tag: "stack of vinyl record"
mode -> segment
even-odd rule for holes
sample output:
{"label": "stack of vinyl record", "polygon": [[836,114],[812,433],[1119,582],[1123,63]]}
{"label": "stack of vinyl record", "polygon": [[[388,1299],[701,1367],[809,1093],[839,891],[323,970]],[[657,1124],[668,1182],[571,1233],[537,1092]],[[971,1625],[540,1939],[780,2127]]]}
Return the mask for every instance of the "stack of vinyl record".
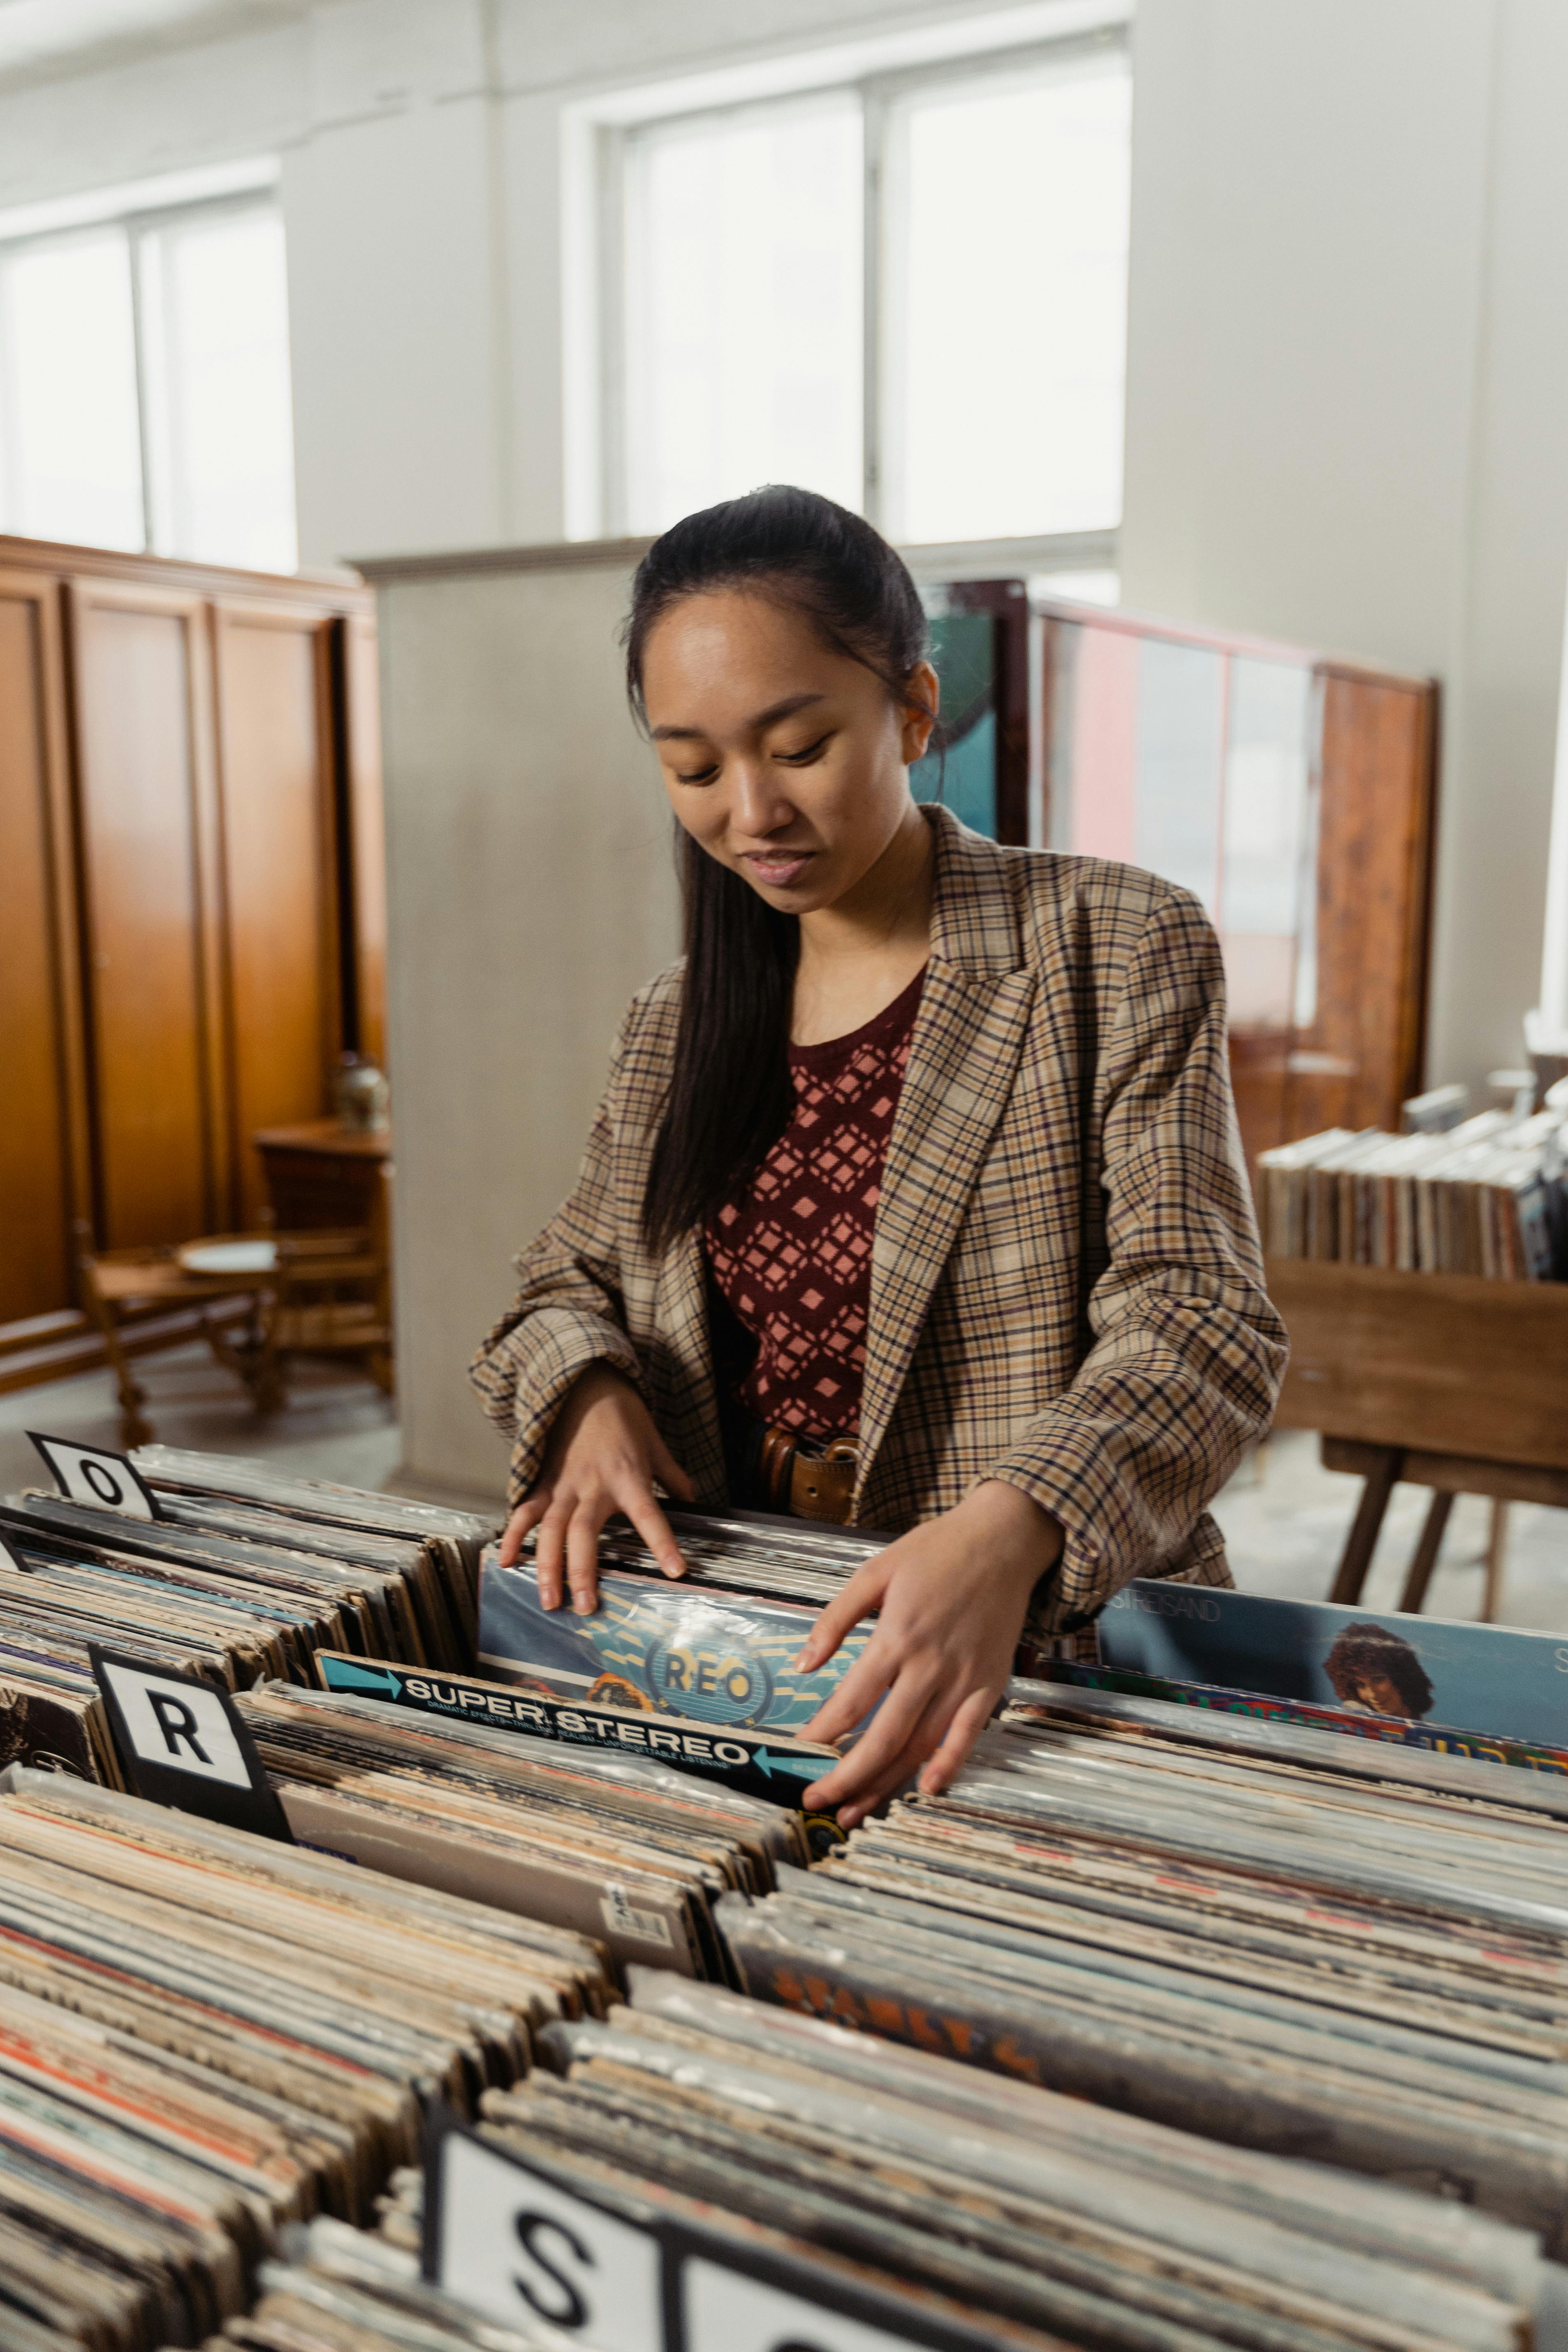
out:
{"label": "stack of vinyl record", "polygon": [[1542,2232],[1554,2252],[1568,2245],[1568,1848],[1560,1789],[1546,1777],[1224,1718],[1210,1747],[1202,1712],[1037,1685],[1010,1724],[992,1730],[946,1798],[902,1800],[808,1874],[784,1871],[778,1894],[752,1907],[721,1903],[719,1915],[748,1990],[1242,2147],[1289,2151],[1368,2174],[1416,2183]]}
{"label": "stack of vinyl record", "polygon": [[151,1446],[134,1457],[162,1516],[139,1520],[44,1494],[25,1494],[0,1506],[0,1759],[59,1768],[114,1787],[123,1784],[87,1652],[90,1640],[180,1671],[199,1671],[236,1689],[268,1675],[312,1681],[311,1653],[331,1646],[365,1656],[453,1669],[472,1660],[479,1554],[491,1528],[481,1518],[279,1475],[259,1464]]}
{"label": "stack of vinyl record", "polygon": [[552,2022],[601,2013],[611,1990],[595,1942],[476,1905],[395,1885],[346,1863],[235,1832],[58,1776],[13,1768],[0,1781],[0,2341],[8,2352],[67,2344],[109,2352],[193,2344],[245,2306],[250,2269],[287,2221],[322,2212],[365,2221],[389,2173],[418,2154],[422,2112],[434,2097],[471,2114],[484,2087],[511,2084],[529,2066],[538,2034]]}
{"label": "stack of vinyl record", "polygon": [[[400,1571],[416,1586],[416,1608],[424,1611],[432,1644],[452,1643],[452,1656],[428,1662],[458,1664],[472,1654],[479,1558],[495,1528],[489,1518],[423,1502],[289,1475],[264,1462],[149,1444],[131,1457],[169,1515],[193,1526],[247,1525],[264,1538],[269,1525],[290,1544],[359,1561],[372,1557],[364,1546],[342,1539],[379,1536],[419,1550],[419,1565],[399,1554]],[[441,1604],[434,1596],[425,1601],[432,1582],[456,1625],[455,1634],[440,1630]],[[308,1542],[301,1530],[311,1526],[319,1532]]]}
{"label": "stack of vinyl record", "polygon": [[[766,1514],[712,1514],[674,1509],[668,1516],[686,1566],[688,1582],[731,1592],[769,1595],[786,1601],[825,1601],[833,1598],[849,1574],[892,1539],[877,1531],[826,1527]],[[616,1521],[602,1532],[599,1548],[601,1568],[652,1576],[660,1573],[647,1544],[630,1525]]]}
{"label": "stack of vinyl record", "polygon": [[673,1771],[652,1760],[564,1748],[506,1730],[394,1710],[379,1701],[266,1684],[238,1702],[295,1837],[394,1875],[588,1933],[605,1943],[616,1962],[643,1961],[722,1981],[727,1962],[712,1918],[714,1903],[729,1890],[747,1898],[773,1888],[776,1864],[810,1859],[799,1812]]}
{"label": "stack of vinyl record", "polygon": [[[514,2327],[501,2325],[420,2283],[417,2259],[387,2242],[323,2218],[286,2232],[287,2259],[264,2263],[258,2272],[259,2298],[248,2317],[229,2320],[221,2337],[210,2339],[205,2352],[559,2352],[568,2339],[554,2328],[531,2324],[523,2314]],[[37,2352],[66,2352],[62,2338],[38,2344]],[[36,2352],[31,2342],[16,2351]]]}
{"label": "stack of vinyl record", "polygon": [[1258,1162],[1260,1219],[1268,1254],[1382,1267],[1530,1280],[1562,1278],[1564,1260],[1565,1166],[1562,1113],[1553,1108],[1521,1119],[1500,1110],[1485,1112],[1445,1131],[1393,1136],[1377,1130],[1332,1129],[1260,1152]]}
{"label": "stack of vinyl record", "polygon": [[[1395,2186],[1352,2182],[1313,2165],[1215,2147],[1174,2131],[740,1998],[638,1969],[630,2004],[600,2021],[552,2027],[543,2039],[564,2080],[538,2070],[518,2087],[484,2095],[481,2137],[515,2150],[562,2189],[627,2215],[692,2224],[740,2252],[761,2246],[795,2264],[799,2280],[853,2279],[895,2299],[911,2324],[948,2324],[976,2343],[1190,2352],[1222,2344],[1274,2352],[1453,2347],[1469,2352],[1561,2342],[1560,2279],[1530,2232]],[[385,2233],[406,2247],[417,2231],[417,2187],[403,2175]]]}

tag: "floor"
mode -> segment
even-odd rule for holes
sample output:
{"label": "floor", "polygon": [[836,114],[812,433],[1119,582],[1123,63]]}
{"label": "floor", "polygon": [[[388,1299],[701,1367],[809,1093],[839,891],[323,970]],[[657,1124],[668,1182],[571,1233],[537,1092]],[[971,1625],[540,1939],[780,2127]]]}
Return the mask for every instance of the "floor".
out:
{"label": "floor", "polygon": [[[303,1360],[291,1369],[289,1407],[271,1420],[258,1421],[244,1392],[200,1345],[142,1360],[138,1375],[147,1393],[147,1410],[161,1442],[211,1451],[266,1456],[301,1473],[371,1488],[413,1491],[399,1479],[400,1444],[395,1405],[353,1370]],[[1245,1590],[1296,1598],[1325,1598],[1361,1491],[1359,1479],[1322,1469],[1314,1436],[1289,1432],[1274,1439],[1246,1464],[1215,1504],[1237,1582]],[[45,1474],[25,1433],[30,1428],[119,1448],[117,1414],[109,1374],[100,1372],[0,1398],[0,1493],[39,1483]],[[1511,1512],[1502,1616],[1510,1624],[1568,1632],[1568,1512],[1516,1505]],[[1479,1604],[1489,1506],[1466,1496],[1452,1514],[1428,1597],[1427,1614],[1473,1619]],[[1366,1589],[1365,1604],[1386,1612],[1395,1604],[1426,1507],[1426,1491],[1401,1486],[1391,1503]]]}
{"label": "floor", "polygon": [[[1233,1574],[1244,1590],[1299,1599],[1325,1599],[1363,1488],[1359,1478],[1322,1469],[1315,1435],[1292,1431],[1275,1437],[1240,1470],[1213,1507],[1226,1533]],[[1568,1512],[1538,1506],[1511,1506],[1500,1622],[1540,1630],[1568,1631]],[[1427,1596],[1426,1614],[1454,1619],[1475,1619],[1480,1603],[1489,1505],[1468,1496],[1455,1504]],[[1430,1498],[1427,1490],[1400,1485],[1388,1508],[1363,1598],[1364,1605],[1386,1612],[1395,1607]]]}
{"label": "floor", "polygon": [[[145,1410],[160,1443],[207,1451],[266,1456],[298,1472],[375,1490],[394,1483],[401,1454],[395,1406],[353,1368],[302,1359],[289,1365],[289,1404],[278,1415],[260,1421],[238,1381],[218,1365],[201,1342],[138,1360],[136,1376],[146,1395]],[[30,1429],[120,1450],[119,1421],[110,1375],[103,1370],[0,1397],[0,1493],[49,1481],[26,1433]]]}

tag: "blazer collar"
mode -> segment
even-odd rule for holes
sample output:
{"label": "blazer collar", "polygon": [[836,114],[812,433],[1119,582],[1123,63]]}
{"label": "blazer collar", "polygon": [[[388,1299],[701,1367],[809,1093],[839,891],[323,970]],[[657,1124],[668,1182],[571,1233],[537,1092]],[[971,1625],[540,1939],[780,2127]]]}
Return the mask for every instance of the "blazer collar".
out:
{"label": "blazer collar", "polygon": [[930,965],[886,1160],[876,1220],[860,1424],[857,1504],[888,1428],[930,1308],[1011,1088],[1031,1020],[1037,976],[1024,965],[1016,909],[1003,854],[942,809],[929,809],[937,856]]}
{"label": "blazer collar", "polygon": [[933,834],[935,866],[931,925],[931,960],[975,975],[1008,973],[1023,969],[1024,960],[1016,904],[1009,874],[1009,859],[997,845],[969,830],[946,808],[929,804],[923,812]]}

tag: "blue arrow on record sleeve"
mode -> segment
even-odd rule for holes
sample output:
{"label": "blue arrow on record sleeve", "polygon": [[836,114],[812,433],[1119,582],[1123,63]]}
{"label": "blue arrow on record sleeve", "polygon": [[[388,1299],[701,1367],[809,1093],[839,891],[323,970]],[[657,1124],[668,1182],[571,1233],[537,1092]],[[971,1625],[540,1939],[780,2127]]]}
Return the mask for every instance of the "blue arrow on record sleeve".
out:
{"label": "blue arrow on record sleeve", "polygon": [[382,1669],[341,1658],[334,1658],[331,1663],[330,1687],[336,1690],[363,1691],[395,1698],[400,1695],[401,1685],[396,1676]]}
{"label": "blue arrow on record sleeve", "polygon": [[771,1778],[774,1771],[786,1775],[795,1775],[808,1781],[823,1777],[833,1769],[836,1759],[826,1757],[808,1759],[776,1754],[763,1747],[753,1750],[752,1764],[767,1778]]}

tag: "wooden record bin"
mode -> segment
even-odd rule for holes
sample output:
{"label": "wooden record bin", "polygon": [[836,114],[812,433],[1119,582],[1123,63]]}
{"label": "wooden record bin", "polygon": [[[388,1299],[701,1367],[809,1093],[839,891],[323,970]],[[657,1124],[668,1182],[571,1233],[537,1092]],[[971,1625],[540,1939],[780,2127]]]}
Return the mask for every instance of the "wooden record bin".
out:
{"label": "wooden record bin", "polygon": [[[1330,1597],[1337,1602],[1359,1603],[1393,1486],[1399,1481],[1427,1487],[1439,1501],[1410,1569],[1399,1608],[1419,1610],[1436,1559],[1449,1498],[1461,1494],[1568,1507],[1568,1285],[1411,1272],[1271,1257],[1265,1267],[1268,1290],[1290,1335],[1290,1356],[1274,1426],[1319,1432],[1325,1466],[1360,1475],[1366,1482]],[[1489,1559],[1485,1616],[1494,1614],[1501,1585],[1501,1547],[1498,1542]]]}
{"label": "wooden record bin", "polygon": [[[1379,1269],[1271,1256],[1265,1270],[1268,1291],[1290,1334],[1291,1352],[1275,1426],[1314,1430],[1330,1439],[1552,1475],[1552,1486],[1519,1497],[1563,1504],[1568,1488],[1568,1285]],[[1490,1484],[1474,1483],[1458,1491],[1491,1493]]]}
{"label": "wooden record bin", "polygon": [[79,1252],[168,1243],[257,1223],[265,1199],[255,1130],[322,1116],[341,1051],[384,1058],[384,925],[373,599],[351,573],[278,577],[0,537],[0,1065],[5,1077],[0,1164],[0,1390],[100,1359],[76,1299]]}

